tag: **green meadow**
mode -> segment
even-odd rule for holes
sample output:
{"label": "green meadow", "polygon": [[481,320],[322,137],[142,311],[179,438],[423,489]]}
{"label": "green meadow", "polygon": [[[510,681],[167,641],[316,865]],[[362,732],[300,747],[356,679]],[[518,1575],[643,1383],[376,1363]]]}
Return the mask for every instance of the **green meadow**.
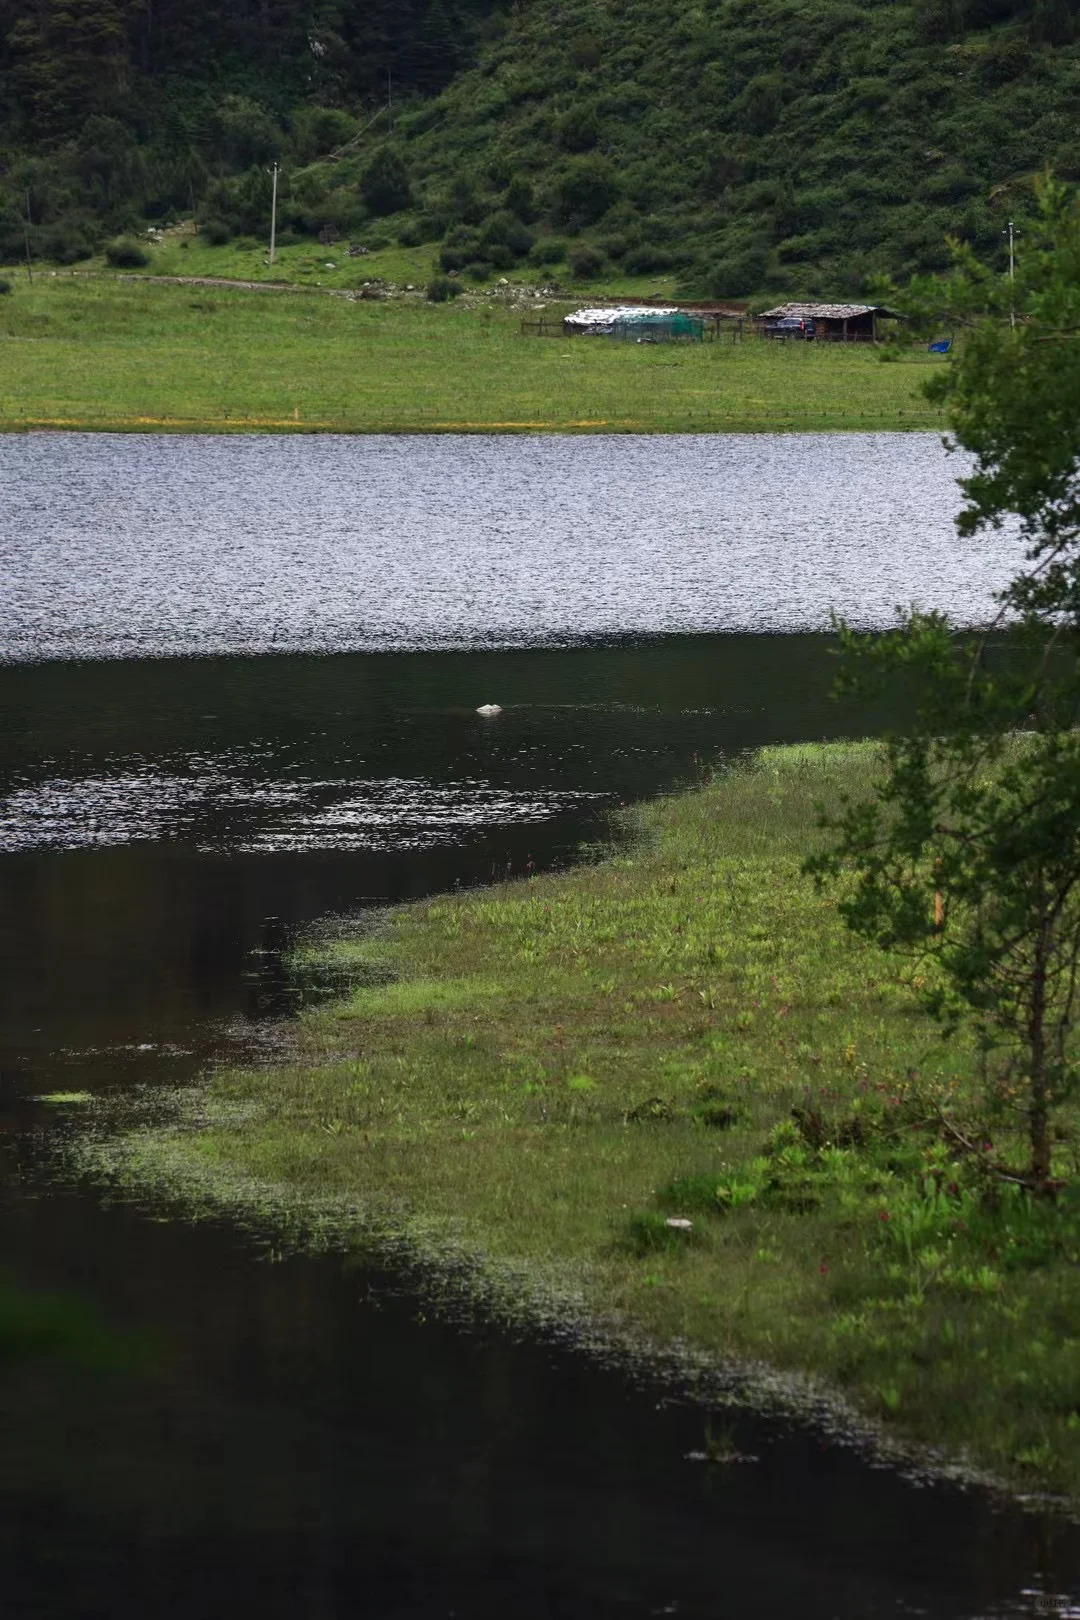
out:
{"label": "green meadow", "polygon": [[[601,861],[569,871],[397,909],[381,929],[301,949],[296,971],[336,974],[339,995],[302,1015],[289,1059],[261,1069],[213,1074],[189,1124],[132,1133],[118,1151],[127,1178],[198,1188],[233,1208],[324,1208],[338,1200],[390,1231],[419,1230],[492,1268],[519,1268],[630,1337],[813,1376],[898,1437],[930,1444],[1020,1485],[1080,1494],[1080,1213],[1064,1196],[1051,1211],[990,1180],[950,1132],[972,1107],[977,1061],[965,1043],[947,1044],[915,1004],[911,965],[854,940],[800,867],[817,838],[815,804],[870,787],[878,755],[873,744],[776,749],[698,789],[638,809]],[[1058,1131],[1060,1170],[1076,1172],[1076,1111]],[[1006,1122],[994,1128],[998,1153],[1016,1151]]]}
{"label": "green meadow", "polygon": [[417,294],[374,303],[329,295],[326,287],[258,291],[46,272],[0,299],[0,428],[215,431],[438,432],[442,431],[665,432],[936,428],[942,421],[919,391],[933,364],[926,355],[909,355],[886,364],[870,346],[714,342],[688,346],[657,346],[522,336],[522,314],[498,298],[471,297],[468,304],[433,305]]}

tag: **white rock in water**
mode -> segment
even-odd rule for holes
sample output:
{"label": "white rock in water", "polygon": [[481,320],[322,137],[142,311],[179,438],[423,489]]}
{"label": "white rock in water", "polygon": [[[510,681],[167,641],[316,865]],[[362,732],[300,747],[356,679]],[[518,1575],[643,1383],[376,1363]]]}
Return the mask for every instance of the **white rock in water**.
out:
{"label": "white rock in water", "polygon": [[485,704],[478,707],[476,711],[478,714],[487,717],[493,717],[502,713],[502,706],[495,704]]}

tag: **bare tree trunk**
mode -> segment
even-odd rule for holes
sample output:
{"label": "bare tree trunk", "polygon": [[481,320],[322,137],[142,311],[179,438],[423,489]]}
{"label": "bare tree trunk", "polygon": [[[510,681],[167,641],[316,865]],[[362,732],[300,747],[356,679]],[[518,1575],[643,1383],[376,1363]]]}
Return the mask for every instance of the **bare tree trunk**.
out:
{"label": "bare tree trunk", "polygon": [[1051,1151],[1049,1125],[1049,1109],[1050,1103],[1047,1078],[1046,1021],[1047,967],[1052,923],[1045,917],[1040,927],[1036,945],[1028,1026],[1028,1041],[1030,1060],[1029,1095],[1029,1130],[1032,1181],[1036,1192],[1048,1192],[1051,1179]]}

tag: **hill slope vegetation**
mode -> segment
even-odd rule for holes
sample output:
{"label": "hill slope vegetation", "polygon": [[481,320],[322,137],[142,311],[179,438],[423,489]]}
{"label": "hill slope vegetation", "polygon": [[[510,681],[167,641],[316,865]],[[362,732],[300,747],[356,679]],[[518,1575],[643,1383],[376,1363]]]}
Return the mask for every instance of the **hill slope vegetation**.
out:
{"label": "hill slope vegetation", "polygon": [[446,272],[483,277],[522,264],[571,264],[578,281],[617,266],[622,274],[677,273],[686,290],[732,296],[755,291],[855,294],[879,271],[902,277],[943,264],[946,232],[971,240],[986,259],[1000,254],[1004,220],[1024,213],[1034,174],[1051,164],[1067,179],[1080,179],[1080,37],[1074,0],[659,0],[535,0],[512,8],[484,0],[374,0],[303,8],[293,0],[263,0],[188,9],[171,0],[140,7],[125,0],[0,0],[0,259],[19,255],[27,198],[35,250],[71,263],[106,235],[193,211],[210,235],[261,234],[268,226],[271,162],[282,161],[281,223],[285,232],[430,245]]}

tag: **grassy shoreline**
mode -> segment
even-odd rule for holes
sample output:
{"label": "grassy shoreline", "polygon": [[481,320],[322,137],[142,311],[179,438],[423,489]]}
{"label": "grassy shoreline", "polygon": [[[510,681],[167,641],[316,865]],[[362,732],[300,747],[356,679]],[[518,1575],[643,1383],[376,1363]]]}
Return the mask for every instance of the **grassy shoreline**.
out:
{"label": "grassy shoreline", "polygon": [[480,306],[431,305],[419,293],[381,302],[357,302],[308,286],[277,297],[236,288],[168,285],[139,278],[57,276],[22,282],[0,304],[0,432],[75,430],[229,433],[701,433],[773,431],[938,430],[944,422],[919,391],[930,361],[921,354],[884,365],[870,347],[724,342],[686,346],[651,346],[522,336],[520,309],[495,296]]}
{"label": "grassy shoreline", "polygon": [[854,941],[798,869],[815,836],[814,801],[866,788],[874,773],[873,745],[767,749],[752,766],[633,813],[637,841],[596,866],[401,908],[381,931],[310,947],[301,959],[342,974],[342,999],[304,1015],[289,1059],[266,1069],[213,1075],[200,1099],[197,1127],[150,1127],[109,1150],[130,1182],[217,1189],[212,1198],[265,1213],[288,1206],[316,1227],[335,1209],[366,1208],[384,1232],[423,1233],[427,1248],[471,1257],[489,1277],[516,1275],[649,1343],[713,1361],[773,1368],[775,1379],[832,1391],[884,1432],[936,1448],[1027,1490],[1042,1486],[1080,1498],[1080,1233],[1069,1206],[1054,1212],[1052,1227],[1018,1203],[993,1199],[932,1128],[935,1108],[962,1108],[974,1081],[973,1053],[945,1045],[913,1005],[905,965]]}

